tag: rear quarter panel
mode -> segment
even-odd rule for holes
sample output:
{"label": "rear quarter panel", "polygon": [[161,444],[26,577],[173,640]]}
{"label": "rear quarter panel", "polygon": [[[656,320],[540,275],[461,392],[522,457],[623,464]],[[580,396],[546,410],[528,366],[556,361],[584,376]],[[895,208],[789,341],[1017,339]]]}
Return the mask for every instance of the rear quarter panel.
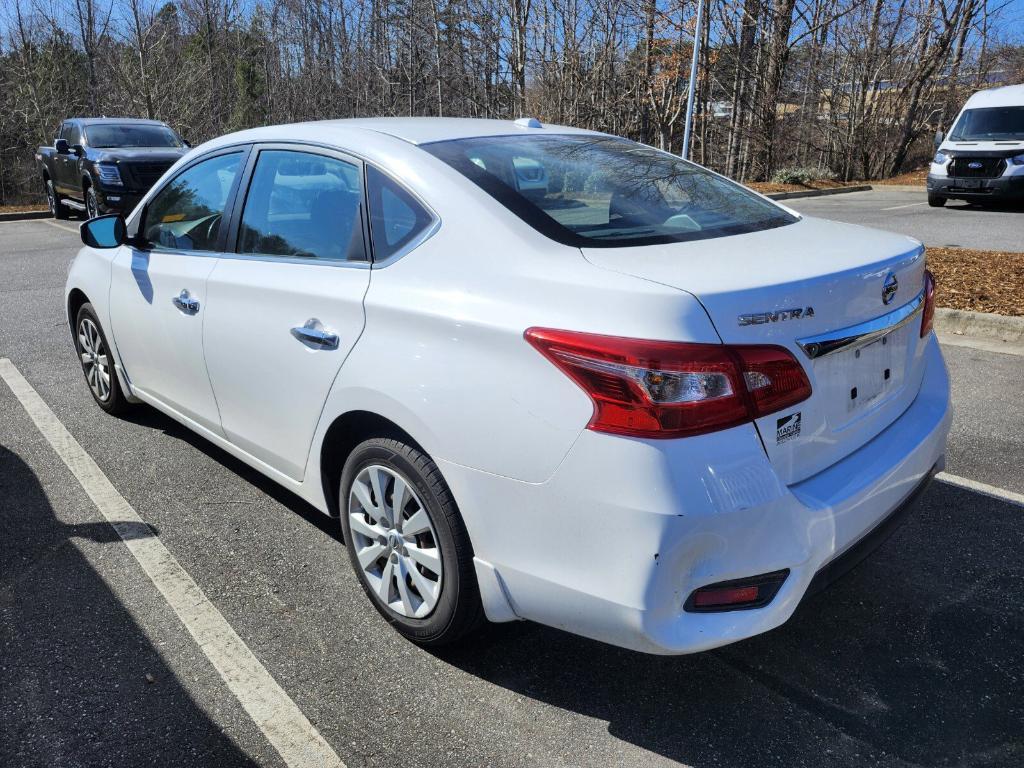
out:
{"label": "rear quarter panel", "polygon": [[413,174],[394,172],[436,210],[442,224],[434,235],[415,250],[394,262],[373,267],[366,299],[366,327],[328,397],[313,448],[307,480],[320,479],[316,459],[324,433],[336,418],[353,409],[375,412],[400,425],[434,458],[531,483],[543,482],[551,476],[593,414],[592,403],[582,390],[523,340],[524,330],[536,326],[645,338],[716,342],[720,341],[700,303],[678,289],[596,268],[586,262],[579,250],[547,240],[441,162],[414,148],[424,159]]}

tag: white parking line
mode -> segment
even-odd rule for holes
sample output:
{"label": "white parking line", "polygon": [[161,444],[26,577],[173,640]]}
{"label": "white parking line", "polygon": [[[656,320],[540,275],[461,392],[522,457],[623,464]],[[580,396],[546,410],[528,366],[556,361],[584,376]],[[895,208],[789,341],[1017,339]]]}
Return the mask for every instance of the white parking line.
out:
{"label": "white parking line", "polygon": [[71,226],[64,225],[50,219],[41,219],[37,220],[57,228],[74,234],[78,234],[80,230]]}
{"label": "white parking line", "polygon": [[126,500],[121,495],[94,461],[68,431],[10,360],[0,357],[0,374],[45,438],[78,480],[103,516],[123,539],[127,547],[179,618],[234,695],[287,765],[296,768],[345,768],[344,763],[265,668],[199,587]]}
{"label": "white parking line", "polygon": [[926,204],[926,201],[909,204],[906,204],[883,208],[879,210],[886,211],[893,210],[924,205]]}
{"label": "white parking line", "polygon": [[984,483],[944,472],[936,474],[936,479],[951,485],[974,491],[978,493],[1010,503],[1017,506],[1024,507],[1024,495]]}

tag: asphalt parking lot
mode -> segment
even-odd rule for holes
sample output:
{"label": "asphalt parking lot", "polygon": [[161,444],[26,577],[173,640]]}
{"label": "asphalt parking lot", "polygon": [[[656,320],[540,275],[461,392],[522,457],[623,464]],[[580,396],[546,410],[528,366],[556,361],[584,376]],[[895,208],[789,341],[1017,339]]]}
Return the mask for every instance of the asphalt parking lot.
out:
{"label": "asphalt parking lot", "polygon": [[929,208],[924,189],[878,185],[871,191],[785,200],[784,204],[807,215],[896,231],[916,238],[929,246],[943,246],[1020,252],[1024,250],[1024,204],[997,208],[983,208],[960,201],[949,201],[944,208]]}
{"label": "asphalt parking lot", "polygon": [[[75,223],[32,222],[0,224],[0,358],[8,358],[159,539],[347,766],[1020,766],[1024,761],[1024,612],[1018,591],[1024,577],[1024,410],[1019,391],[1024,358],[958,346],[946,348],[957,410],[946,471],[962,480],[933,482],[918,511],[880,551],[830,590],[808,601],[782,629],[718,651],[678,658],[646,657],[531,624],[496,625],[464,646],[432,653],[406,643],[371,609],[350,570],[335,523],[158,412],[143,407],[126,419],[109,418],[93,404],[74,356],[62,308],[65,273],[79,243]],[[0,766],[276,766],[285,765],[7,386],[0,381]],[[978,482],[1006,490],[1002,498],[970,486]]]}

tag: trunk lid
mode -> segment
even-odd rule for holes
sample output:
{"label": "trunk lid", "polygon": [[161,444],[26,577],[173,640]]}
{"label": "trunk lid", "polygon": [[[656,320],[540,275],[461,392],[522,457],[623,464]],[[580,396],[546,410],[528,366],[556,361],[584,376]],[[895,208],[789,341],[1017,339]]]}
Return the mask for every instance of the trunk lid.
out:
{"label": "trunk lid", "polygon": [[[691,294],[703,304],[724,343],[771,344],[787,347],[805,368],[813,390],[811,397],[798,405],[759,419],[756,424],[772,464],[785,483],[794,484],[824,469],[864,445],[902,414],[918,393],[923,375],[923,341],[920,337],[920,311],[912,312],[924,285],[925,262],[921,245],[911,238],[861,227],[804,217],[795,224],[749,234],[693,242],[621,248],[583,248],[585,258],[597,266],[672,286]],[[873,344],[858,343],[824,355],[821,343],[816,358],[810,343],[817,336],[847,336],[870,329],[872,320],[885,329],[903,317],[903,325],[873,337]]]}

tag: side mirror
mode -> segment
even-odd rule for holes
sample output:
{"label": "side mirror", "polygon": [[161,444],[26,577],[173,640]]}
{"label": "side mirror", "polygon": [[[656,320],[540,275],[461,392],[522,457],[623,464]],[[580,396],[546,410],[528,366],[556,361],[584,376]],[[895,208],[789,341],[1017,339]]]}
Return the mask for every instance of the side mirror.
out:
{"label": "side mirror", "polygon": [[182,142],[186,148],[192,148],[193,145],[188,140],[184,139],[182,139]]}
{"label": "side mirror", "polygon": [[59,138],[55,140],[54,146],[57,153],[64,155],[70,154],[70,148],[67,139]]}
{"label": "side mirror", "polygon": [[71,145],[70,149],[73,154],[79,157],[84,156],[85,152],[85,147],[81,144],[75,144]]}
{"label": "side mirror", "polygon": [[126,224],[121,214],[111,214],[90,219],[80,226],[81,237],[84,244],[89,247],[105,249],[118,247],[126,241]]}
{"label": "side mirror", "polygon": [[935,136],[934,141],[935,147],[937,150],[944,140],[944,134],[942,130],[937,130]]}

